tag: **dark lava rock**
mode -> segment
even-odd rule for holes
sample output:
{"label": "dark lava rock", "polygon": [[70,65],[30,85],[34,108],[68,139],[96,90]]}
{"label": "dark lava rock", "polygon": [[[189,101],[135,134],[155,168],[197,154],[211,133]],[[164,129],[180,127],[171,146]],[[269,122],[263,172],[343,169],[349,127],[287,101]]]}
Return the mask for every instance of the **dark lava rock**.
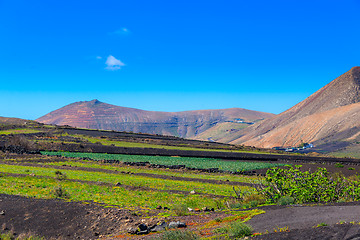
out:
{"label": "dark lava rock", "polygon": [[150,228],[150,231],[153,232],[158,232],[166,230],[166,229],[168,226],[166,222],[162,222],[158,225],[154,225],[156,226]]}
{"label": "dark lava rock", "polygon": [[142,225],[141,223],[138,227],[140,231],[143,231],[148,229],[148,226],[147,225],[142,223]]}

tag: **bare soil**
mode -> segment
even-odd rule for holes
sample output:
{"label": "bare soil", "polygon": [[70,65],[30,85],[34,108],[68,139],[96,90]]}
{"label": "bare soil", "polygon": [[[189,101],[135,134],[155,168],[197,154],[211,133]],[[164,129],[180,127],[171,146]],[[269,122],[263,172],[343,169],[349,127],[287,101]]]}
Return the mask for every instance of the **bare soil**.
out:
{"label": "bare soil", "polygon": [[[0,194],[0,212],[4,210],[4,215],[0,215],[1,231],[13,230],[17,234],[31,232],[36,235],[45,237],[47,239],[96,239],[100,238],[113,239],[152,239],[156,234],[141,236],[126,234],[128,228],[142,222],[151,225],[163,220],[181,221],[185,222],[190,230],[195,230],[201,234],[206,234],[196,229],[212,219],[226,217],[225,213],[221,212],[169,218],[155,218],[157,212],[153,212],[154,218],[134,215],[131,211],[114,208],[107,208],[93,203],[71,202],[66,202],[62,200],[29,198],[12,195]],[[353,221],[358,223],[360,219],[360,202],[318,206],[293,206],[287,207],[275,206],[263,207],[266,213],[254,217],[247,223],[254,227],[255,232],[264,232],[268,230],[269,234],[253,237],[255,239],[360,239],[360,224],[348,224]],[[288,227],[289,231],[274,233],[274,229],[284,228]],[[324,223],[329,226],[316,227],[319,223]],[[341,222],[347,222],[347,224],[336,224]]]}
{"label": "bare soil", "polygon": [[32,232],[36,235],[45,237],[47,239],[53,238],[58,239],[97,239],[101,235],[110,234],[119,228],[124,220],[131,218],[129,211],[110,208],[104,209],[103,207],[93,204],[86,204],[78,202],[66,202],[61,200],[47,199],[49,200],[41,199],[27,198],[14,195],[10,195],[0,194],[0,211],[4,211],[4,215],[0,215],[0,224],[2,227],[2,231],[12,230],[17,234]]}
{"label": "bare soil", "polygon": [[[259,236],[253,238],[256,239],[285,239],[356,239],[360,239],[360,202],[353,202],[351,203],[339,203],[331,205],[315,206],[291,206],[283,207],[277,206],[264,208],[266,213],[254,217],[248,222],[254,229],[254,231],[261,233],[268,232],[270,233]],[[320,224],[326,225],[328,226],[320,226]],[[352,222],[355,224],[350,224]]]}

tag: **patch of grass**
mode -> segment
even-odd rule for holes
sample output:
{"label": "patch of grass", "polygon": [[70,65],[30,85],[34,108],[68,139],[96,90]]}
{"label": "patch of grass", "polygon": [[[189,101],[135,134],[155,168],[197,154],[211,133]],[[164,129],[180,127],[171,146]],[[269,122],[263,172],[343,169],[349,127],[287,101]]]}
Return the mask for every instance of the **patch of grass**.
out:
{"label": "patch of grass", "polygon": [[288,232],[289,231],[289,227],[287,226],[285,227],[281,227],[283,228],[278,227],[273,229],[273,230],[275,233],[282,232]]}
{"label": "patch of grass", "polygon": [[[128,190],[121,187],[102,186],[76,182],[72,182],[66,180],[61,182],[61,187],[68,195],[68,201],[91,201],[99,203],[103,203],[109,205],[113,205],[127,209],[139,208],[140,209],[155,209],[158,205],[165,206],[171,206],[175,204],[186,204],[190,202],[196,204],[196,207],[200,208],[204,206],[215,207],[215,203],[214,199],[205,196],[176,194],[172,193],[147,190]],[[59,182],[55,179],[31,177],[19,177],[5,176],[1,178],[0,185],[0,193],[47,199],[56,198],[52,191],[57,187]]]}
{"label": "patch of grass", "polygon": [[344,165],[340,163],[336,163],[335,166],[335,167],[342,168],[344,167]]}
{"label": "patch of grass", "polygon": [[4,233],[0,233],[0,240],[44,240],[44,238],[43,237],[39,237],[31,233],[23,233],[18,236],[17,236],[11,231]]}
{"label": "patch of grass", "polygon": [[278,205],[282,205],[281,206],[294,204],[295,200],[293,197],[288,196],[285,196],[281,197],[278,201]]}
{"label": "patch of grass", "polygon": [[16,129],[2,130],[0,131],[0,135],[6,135],[15,134],[19,134],[36,133],[41,132],[41,131],[33,129],[27,128],[18,128],[20,129]]}
{"label": "patch of grass", "polygon": [[[195,189],[196,192],[203,193],[226,196],[233,196],[232,185],[222,185],[207,183],[166,179],[156,178],[156,176],[152,177],[124,174],[109,173],[72,170],[64,170],[60,171],[56,170],[62,174],[56,174],[56,179],[70,179],[90,181],[112,183],[110,184],[115,184],[119,182],[122,184],[137,187],[144,187],[151,188],[154,190],[173,190],[190,191]],[[53,177],[54,169],[41,167],[33,167],[14,165],[10,165],[2,164],[1,166],[2,172],[24,174],[29,174],[30,172],[38,176],[44,176]],[[253,191],[252,187],[241,186],[241,190],[248,191]]]}
{"label": "patch of grass", "polygon": [[56,179],[61,180],[59,181],[64,180],[67,178],[66,174],[62,173],[61,171],[57,170],[56,172],[55,170],[55,175]]}
{"label": "patch of grass", "polygon": [[327,224],[323,222],[319,224],[315,227],[319,227],[328,226],[328,224]]}
{"label": "patch of grass", "polygon": [[188,215],[188,210],[186,205],[184,204],[177,204],[179,205],[174,205],[172,208],[173,212],[178,216],[183,216]]}
{"label": "patch of grass", "polygon": [[224,224],[224,223],[227,224],[232,222],[237,221],[245,222],[249,220],[253,217],[257,215],[259,215],[265,213],[265,211],[264,210],[254,209],[253,210],[241,211],[230,211],[230,213],[234,215],[226,217],[225,217],[221,219],[221,222],[218,221],[218,219],[213,219],[215,220],[210,221],[201,228],[201,229],[205,229],[210,228],[214,226],[219,226],[219,223]]}
{"label": "patch of grass", "polygon": [[55,198],[69,198],[69,196],[67,192],[60,186],[56,186],[58,187],[55,187],[53,191],[53,196],[54,194]]}
{"label": "patch of grass", "polygon": [[187,230],[168,230],[159,236],[159,237],[153,239],[160,240],[196,240],[201,238],[195,233]]}
{"label": "patch of grass", "polygon": [[216,232],[223,233],[227,234],[229,238],[242,238],[247,236],[251,236],[253,229],[251,226],[244,223],[240,221],[235,221],[224,227],[223,227],[216,229]]}

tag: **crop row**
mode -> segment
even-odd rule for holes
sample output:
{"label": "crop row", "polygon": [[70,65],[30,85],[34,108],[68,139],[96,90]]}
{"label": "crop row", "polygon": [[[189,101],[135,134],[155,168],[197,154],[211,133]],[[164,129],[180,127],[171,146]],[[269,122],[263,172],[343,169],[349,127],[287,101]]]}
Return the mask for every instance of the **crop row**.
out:
{"label": "crop row", "polygon": [[197,195],[172,194],[167,192],[136,190],[129,190],[119,187],[103,186],[67,181],[59,181],[54,179],[31,177],[14,177],[4,175],[6,176],[1,176],[0,187],[0,193],[14,195],[18,195],[45,199],[56,198],[54,194],[54,189],[60,186],[67,195],[68,200],[73,201],[92,201],[109,205],[116,205],[116,206],[128,209],[152,209],[159,205],[166,206],[171,206],[175,204],[184,204],[190,207],[202,207],[206,206],[211,207],[216,207],[219,203],[214,199]]}
{"label": "crop row", "polygon": [[118,160],[122,162],[148,162],[152,164],[169,165],[185,165],[186,167],[193,168],[207,169],[216,168],[226,171],[238,172],[245,171],[268,168],[285,165],[281,164],[262,162],[256,162],[234,161],[225,161],[220,159],[206,158],[177,157],[161,156],[134,155],[115,154],[97,153],[89,153],[67,152],[42,152],[42,154],[47,155],[52,155],[68,157],[79,158],[87,158],[95,160]]}
{"label": "crop row", "polygon": [[[99,172],[92,172],[76,170],[60,170],[70,179],[110,183],[114,184],[119,183],[130,186],[139,187],[145,187],[152,188],[154,191],[159,190],[176,190],[189,192],[194,190],[195,192],[226,196],[235,196],[232,186],[228,185],[220,185],[207,183],[186,181],[182,181],[147,177],[143,176],[124,174],[115,174]],[[21,174],[34,174],[38,176],[47,176],[54,177],[56,169],[39,167],[35,167],[1,164],[1,172]],[[241,186],[242,191],[250,191],[253,189],[245,186]]]}
{"label": "crop row", "polygon": [[[216,180],[241,182],[248,183],[254,183],[258,182],[259,178],[258,176],[254,176],[238,175],[223,173],[211,173],[211,174],[204,172],[193,172],[191,171],[187,172],[183,172],[170,171],[169,169],[143,168],[136,167],[132,166],[126,166],[124,167],[120,165],[116,164],[111,164],[96,162],[89,160],[83,160],[77,161],[68,160],[65,163],[70,165],[74,167],[84,167],[89,168],[110,170],[117,171],[121,172],[122,171],[134,173],[143,173],[159,175],[167,176],[182,177],[197,179]],[[64,162],[49,162],[45,163],[42,162],[38,164],[53,166],[63,166]]]}

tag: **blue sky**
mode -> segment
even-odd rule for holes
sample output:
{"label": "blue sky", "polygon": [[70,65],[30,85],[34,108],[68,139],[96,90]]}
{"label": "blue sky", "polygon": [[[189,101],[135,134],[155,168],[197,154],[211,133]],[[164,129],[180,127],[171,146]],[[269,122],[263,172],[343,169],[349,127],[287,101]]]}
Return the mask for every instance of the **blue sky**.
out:
{"label": "blue sky", "polygon": [[279,113],[294,105],[352,67],[360,65],[360,13],[360,0],[327,1],[297,1],[293,0],[275,1],[210,1],[146,1],[134,0],[130,1],[114,0],[103,1],[33,0],[0,0],[0,116],[35,119],[53,110],[73,102],[96,99],[112,104],[149,110],[174,111],[239,107],[275,113]]}

